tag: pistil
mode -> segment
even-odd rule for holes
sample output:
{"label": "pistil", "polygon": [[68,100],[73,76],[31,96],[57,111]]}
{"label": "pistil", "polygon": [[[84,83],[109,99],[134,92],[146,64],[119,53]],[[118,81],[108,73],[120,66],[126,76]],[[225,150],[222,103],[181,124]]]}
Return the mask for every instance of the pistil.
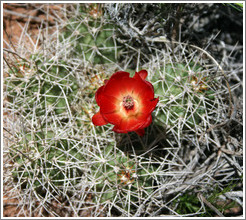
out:
{"label": "pistil", "polygon": [[126,95],[128,96],[123,97],[123,105],[126,110],[128,110],[133,109],[134,105],[134,101],[132,97],[130,95]]}

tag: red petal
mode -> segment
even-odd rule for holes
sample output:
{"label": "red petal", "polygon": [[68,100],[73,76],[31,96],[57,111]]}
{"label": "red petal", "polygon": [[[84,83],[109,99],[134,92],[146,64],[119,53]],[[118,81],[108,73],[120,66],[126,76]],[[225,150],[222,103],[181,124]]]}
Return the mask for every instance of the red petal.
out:
{"label": "red petal", "polygon": [[143,121],[138,119],[135,117],[131,117],[127,119],[123,119],[120,124],[120,125],[117,126],[117,129],[121,131],[134,131],[141,127],[143,123]]}
{"label": "red petal", "polygon": [[[154,98],[154,89],[151,83],[148,82],[142,79],[138,72],[136,72],[135,76],[132,78],[129,77],[129,73],[125,72],[118,72],[118,74],[112,76],[105,86],[103,92],[107,95],[113,96],[114,97],[120,100],[124,97],[123,96],[128,94],[130,95],[134,93],[135,95],[140,96],[140,94],[143,99],[149,99],[149,100]],[[142,72],[145,73],[145,71]]]}
{"label": "red petal", "polygon": [[[145,72],[145,70],[143,70],[143,73],[141,75],[138,73],[142,72],[142,71],[138,72],[136,72],[133,78],[137,81],[138,87],[138,91],[137,89],[139,96],[140,94],[142,98],[147,99],[153,99],[154,97],[154,89],[153,85],[149,82],[143,79]],[[147,70],[146,73],[147,75]]]}
{"label": "red petal", "polygon": [[[138,74],[139,74],[140,77],[144,80],[145,80],[148,74],[149,73],[145,70],[141,70],[141,71],[135,73],[135,75]],[[134,76],[134,77],[135,77],[136,76]]]}
{"label": "red petal", "polygon": [[134,90],[135,91],[142,89],[142,88],[141,86],[140,88],[135,79],[128,77],[124,77],[120,79],[114,79],[109,81],[105,87],[104,92],[107,96],[108,95],[112,96],[122,101],[123,97],[124,96],[128,94],[132,94]]}
{"label": "red petal", "polygon": [[95,98],[98,105],[99,107],[101,103],[101,95],[103,92],[105,86],[102,86],[96,91]]}
{"label": "red petal", "polygon": [[119,101],[115,98],[111,96],[104,95],[102,94],[100,98],[100,112],[103,114],[108,113],[112,113],[118,111],[119,107]]}
{"label": "red petal", "polygon": [[119,72],[114,73],[110,78],[109,80],[116,79],[120,79],[124,77],[128,77],[129,79],[129,73],[127,72],[121,71],[117,71]]}
{"label": "red petal", "polygon": [[[121,124],[119,125],[115,125],[113,129],[113,131],[117,132],[118,133],[125,133],[133,131],[135,131],[138,135],[143,136],[145,133],[144,128],[149,126],[151,124],[152,120],[152,116],[150,114],[149,116],[144,122],[136,119],[132,119],[127,121],[122,120]],[[136,123],[138,124],[133,124]]]}
{"label": "red petal", "polygon": [[103,117],[110,123],[114,125],[119,125],[121,123],[122,119],[122,117],[120,113],[119,112],[115,112],[113,113],[109,113],[103,114]]}
{"label": "red petal", "polygon": [[[121,71],[119,71],[115,73],[109,78],[111,79],[105,79],[104,81],[104,85],[99,88],[96,93],[95,96],[96,101],[99,106],[101,105],[101,99],[100,101],[101,95],[103,92],[104,94],[104,90],[106,86],[109,82],[113,80],[113,81],[116,80],[121,80],[123,78],[128,77],[129,79],[129,73],[127,72]],[[109,95],[112,95],[112,92],[109,92]],[[117,85],[118,88],[119,86],[119,84],[115,84]],[[111,91],[115,89],[113,88],[112,88]],[[111,86],[110,84],[109,89]]]}
{"label": "red petal", "polygon": [[116,124],[112,130],[115,132],[120,133],[128,133],[128,131],[124,130],[120,130],[118,126]]}
{"label": "red petal", "polygon": [[121,86],[122,94],[127,95],[127,94],[131,95],[131,94],[136,92],[140,90],[141,89],[139,84],[135,79],[131,78],[124,78],[126,79],[122,80],[120,86],[119,84],[120,88]]}
{"label": "red petal", "polygon": [[142,125],[141,128],[145,128],[149,126],[152,122],[152,115],[149,115],[146,120]]}
{"label": "red petal", "polygon": [[94,125],[99,126],[101,126],[106,124],[109,123],[105,120],[100,112],[96,113],[92,118],[92,121]]}
{"label": "red petal", "polygon": [[139,136],[143,136],[145,134],[145,130],[143,129],[139,129],[135,131]]}
{"label": "red petal", "polygon": [[152,122],[152,117],[150,114],[149,116],[146,120],[145,122],[141,127],[141,128],[135,131],[139,136],[143,136],[145,133],[145,132],[144,128],[148,127]]}
{"label": "red petal", "polygon": [[104,92],[107,95],[113,96],[113,97],[117,98],[121,97],[122,93],[122,88],[121,83],[122,85],[122,79],[113,79],[109,81],[105,87]]}
{"label": "red petal", "polygon": [[140,97],[144,100],[150,100],[154,99],[154,89],[152,85],[153,84],[151,84],[148,82],[146,80],[146,84],[149,83],[150,85],[144,87],[142,87],[142,89],[139,93],[139,97]]}
{"label": "red petal", "polygon": [[155,98],[151,100],[143,100],[142,104],[142,108],[141,111],[144,116],[145,116],[151,113],[155,108],[159,100],[159,96],[158,98]]}

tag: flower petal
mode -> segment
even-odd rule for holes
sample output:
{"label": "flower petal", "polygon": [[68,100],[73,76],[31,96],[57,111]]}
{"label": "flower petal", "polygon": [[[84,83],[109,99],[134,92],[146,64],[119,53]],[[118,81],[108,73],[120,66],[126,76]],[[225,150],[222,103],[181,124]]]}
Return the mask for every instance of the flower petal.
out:
{"label": "flower petal", "polygon": [[[148,74],[149,73],[145,70],[141,70],[141,71],[135,73],[136,76],[136,73],[139,74],[140,77],[144,80],[145,80]],[[134,77],[135,77],[135,76],[134,75]]]}
{"label": "flower petal", "polygon": [[142,120],[139,120],[135,117],[129,117],[131,118],[123,119],[120,124],[120,125],[117,126],[117,129],[121,131],[128,131],[128,132],[137,130],[138,128],[142,126],[143,122]]}
{"label": "flower petal", "polygon": [[[136,72],[133,78],[137,81],[137,85],[138,85],[136,89],[137,89],[136,91],[138,92],[139,96],[140,96],[144,99],[153,99],[154,97],[154,89],[153,85],[149,82],[145,80],[144,79],[145,69],[141,75],[140,76],[139,72]],[[147,70],[146,73],[147,75]]]}
{"label": "flower petal", "polygon": [[105,95],[109,95],[119,99],[122,95],[122,88],[121,84],[122,80],[120,79],[116,80],[118,79],[112,79],[114,80],[110,80],[105,87],[104,92]]}
{"label": "flower petal", "polygon": [[109,81],[113,79],[117,79],[115,80],[119,79],[122,79],[124,77],[128,77],[129,79],[129,73],[127,72],[121,71],[119,71],[115,73],[110,77]]}
{"label": "flower petal", "polygon": [[[102,94],[106,93],[105,92],[105,88],[107,88],[106,91],[107,94],[112,96],[113,93],[111,92],[117,93],[120,88],[118,80],[122,80],[124,78],[129,78],[129,72],[119,71],[115,73],[109,78],[111,79],[105,79],[104,81],[104,85],[100,87],[97,91],[95,95],[96,101],[99,106],[101,105],[101,99],[100,101],[101,95]],[[117,95],[114,96],[117,97]],[[109,83],[109,87],[108,85]]]}
{"label": "flower petal", "polygon": [[111,129],[115,132],[120,133],[128,133],[128,131],[127,130],[123,130],[119,129],[118,125],[115,125],[113,129]]}
{"label": "flower petal", "polygon": [[100,108],[100,112],[103,114],[108,113],[112,113],[116,112],[119,108],[119,101],[115,98],[112,96],[110,96],[102,94],[100,97],[100,101],[101,103]]}
{"label": "flower petal", "polygon": [[144,120],[139,120],[138,118],[134,117],[133,117],[126,119],[122,119],[120,124],[116,125],[115,124],[114,131],[115,131],[119,133],[125,133],[138,130],[146,127],[150,125],[152,121],[152,116],[150,115]]}
{"label": "flower petal", "polygon": [[159,100],[159,96],[158,98],[155,98],[151,100],[142,100],[143,102],[142,101],[142,106],[141,113],[144,114],[142,115],[146,117],[146,115],[150,114],[155,108]]}
{"label": "flower petal", "polygon": [[121,112],[116,111],[118,112],[108,113],[103,114],[103,116],[105,119],[106,120],[110,123],[114,125],[119,125],[121,123],[122,119],[122,114],[119,113]]}
{"label": "flower petal", "polygon": [[143,136],[145,133],[145,132],[144,128],[148,127],[152,122],[152,117],[150,114],[149,117],[147,117],[146,121],[144,123],[140,128],[135,131],[139,136]]}
{"label": "flower petal", "polygon": [[105,120],[100,112],[97,113],[92,117],[92,121],[94,125],[99,126],[101,126],[109,123]]}
{"label": "flower petal", "polygon": [[125,75],[127,74],[122,74],[123,76],[122,78],[118,77],[113,79],[110,79],[106,85],[103,91],[106,95],[109,95],[114,97],[120,100],[123,99],[123,96],[128,95],[134,94],[137,96],[142,96],[142,98],[147,99],[153,99],[154,97],[154,89],[151,83],[148,82],[142,79],[138,73],[137,72],[133,78],[131,78]]}
{"label": "flower petal", "polygon": [[149,115],[146,119],[145,121],[140,128],[145,128],[149,126],[152,122],[152,115]]}
{"label": "flower petal", "polygon": [[145,130],[143,129],[139,129],[135,131],[139,136],[144,136],[145,132]]}
{"label": "flower petal", "polygon": [[104,92],[107,96],[108,95],[112,96],[122,101],[123,97],[124,96],[129,95],[133,93],[133,91],[136,91],[142,89],[137,83],[138,82],[134,79],[129,77],[125,77],[121,78],[115,79],[109,81],[105,87]]}
{"label": "flower petal", "polygon": [[103,92],[105,86],[102,86],[96,91],[95,98],[98,105],[99,107],[101,103],[101,95]]}

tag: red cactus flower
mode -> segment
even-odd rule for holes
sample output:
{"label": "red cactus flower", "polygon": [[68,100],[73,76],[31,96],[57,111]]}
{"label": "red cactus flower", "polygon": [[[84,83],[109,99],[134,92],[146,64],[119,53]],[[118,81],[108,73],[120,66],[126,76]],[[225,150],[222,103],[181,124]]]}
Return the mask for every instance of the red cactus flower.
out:
{"label": "red cactus flower", "polygon": [[105,80],[105,84],[98,89],[95,95],[96,101],[100,108],[100,111],[93,116],[92,121],[94,125],[101,126],[110,123],[114,125],[113,131],[120,133],[125,133],[135,131],[138,135],[143,136],[145,132],[144,129],[150,125],[152,121],[151,113],[155,108],[158,102],[158,98],[154,98],[154,90],[153,85],[149,82],[145,80],[148,74],[146,70],[141,70],[140,72],[136,72],[134,76],[131,79],[128,72],[119,71],[113,74],[109,80]]}

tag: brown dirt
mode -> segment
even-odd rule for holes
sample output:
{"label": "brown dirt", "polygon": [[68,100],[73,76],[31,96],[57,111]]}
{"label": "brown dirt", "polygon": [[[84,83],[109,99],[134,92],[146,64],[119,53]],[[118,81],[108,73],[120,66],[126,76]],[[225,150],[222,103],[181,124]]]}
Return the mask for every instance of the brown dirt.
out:
{"label": "brown dirt", "polygon": [[9,44],[12,47],[17,44],[25,27],[27,31],[34,42],[35,42],[35,37],[39,31],[40,27],[50,26],[50,27],[54,26],[57,19],[62,17],[61,12],[61,4],[43,4],[21,3],[4,3],[3,6],[3,39],[5,40],[4,45],[3,43],[4,48],[9,48]]}

